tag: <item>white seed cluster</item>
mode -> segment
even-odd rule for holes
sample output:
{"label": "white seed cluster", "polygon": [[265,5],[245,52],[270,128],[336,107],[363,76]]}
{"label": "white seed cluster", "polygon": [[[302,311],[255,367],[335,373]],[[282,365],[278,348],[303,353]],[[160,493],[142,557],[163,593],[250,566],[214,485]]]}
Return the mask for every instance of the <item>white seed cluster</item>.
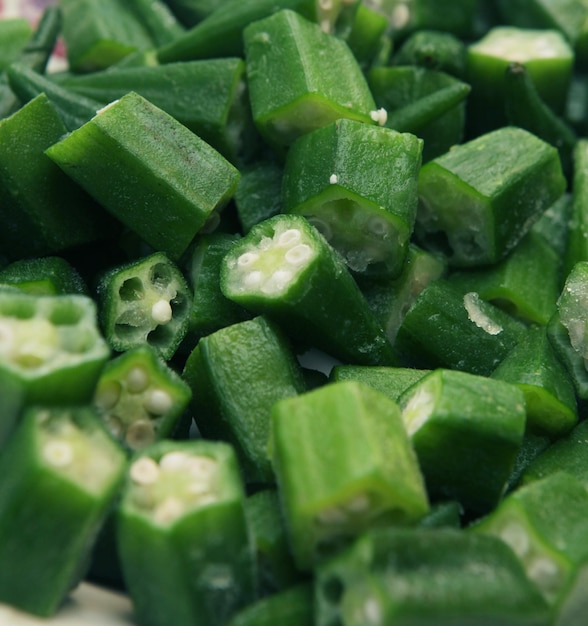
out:
{"label": "white seed cluster", "polygon": [[170,525],[190,511],[218,500],[218,464],[215,459],[202,455],[196,455],[181,451],[173,451],[164,454],[158,462],[150,457],[141,457],[132,463],[129,474],[131,480],[133,501],[136,506],[149,512],[156,524]]}

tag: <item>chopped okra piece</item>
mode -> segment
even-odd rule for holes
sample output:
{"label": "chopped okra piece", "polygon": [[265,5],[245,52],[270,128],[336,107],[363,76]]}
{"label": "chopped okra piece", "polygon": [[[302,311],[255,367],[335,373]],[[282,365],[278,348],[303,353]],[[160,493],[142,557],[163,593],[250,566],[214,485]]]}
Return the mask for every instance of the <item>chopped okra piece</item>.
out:
{"label": "chopped okra piece", "polygon": [[463,513],[463,508],[460,503],[454,500],[450,500],[433,503],[428,514],[419,520],[418,526],[422,528],[436,529],[437,528],[453,528],[457,529],[461,528],[461,516]]}
{"label": "chopped okra piece", "polygon": [[89,401],[100,372],[110,355],[110,351],[98,328],[95,305],[91,299],[83,295],[37,296],[25,293],[15,288],[3,287],[0,291],[0,395],[6,397],[0,429],[0,442],[10,433],[17,415],[7,416],[9,400],[16,394],[17,408],[33,404],[64,405],[84,403]]}
{"label": "chopped okra piece", "polygon": [[546,435],[552,438],[557,438],[570,431],[578,420],[575,391],[573,383],[567,371],[554,350],[547,336],[545,327],[532,327],[522,341],[509,353],[492,374],[493,378],[505,381],[516,385],[523,391],[525,398],[528,431]]}
{"label": "chopped okra piece", "polygon": [[492,130],[506,123],[505,95],[506,72],[508,65],[514,61],[525,66],[541,98],[558,114],[563,112],[571,79],[574,61],[574,53],[562,34],[554,30],[535,30],[510,26],[498,26],[491,29],[479,40],[468,46],[467,61],[467,80],[472,85],[471,106],[468,110],[468,122],[477,134]]}
{"label": "chopped okra piece", "polygon": [[388,32],[388,22],[385,16],[368,6],[363,2],[359,2],[354,9],[348,31],[344,38],[362,69],[368,69],[373,63],[377,63],[382,47],[389,38]]}
{"label": "chopped okra piece", "polygon": [[104,430],[98,418],[90,408],[43,408],[28,408],[13,438],[3,452],[0,461],[2,480],[0,484],[0,601],[17,607],[27,612],[43,616],[54,615],[70,591],[80,581],[95,537],[119,489],[126,467],[126,455]]}
{"label": "chopped okra piece", "polygon": [[284,322],[290,336],[302,342],[309,342],[336,358],[358,364],[395,365],[396,359],[395,352],[342,259],[331,247],[317,230],[303,216],[279,214],[254,226],[247,235],[237,242],[225,257],[221,271],[221,289],[225,296],[255,313],[268,315],[279,323]]}
{"label": "chopped okra piece", "polygon": [[429,506],[417,460],[403,425],[398,405],[387,397],[363,384],[351,381],[330,384],[302,395],[277,402],[272,408],[272,435],[270,447],[282,505],[295,562],[302,571],[310,569],[369,528],[385,525],[404,525],[414,523],[428,512]]}
{"label": "chopped okra piece", "polygon": [[358,539],[352,546],[318,568],[315,586],[316,626],[331,626],[337,623],[346,626],[388,625],[399,624],[449,626],[460,624],[519,626],[546,626],[551,623],[548,609],[538,590],[530,582],[512,551],[499,539],[451,529],[408,529],[386,528],[370,531]]}
{"label": "chopped okra piece", "polygon": [[27,293],[39,295],[58,295],[73,294],[88,295],[89,291],[83,279],[75,267],[62,257],[51,256],[28,259],[24,259],[12,262],[0,270],[0,283],[18,288]]}
{"label": "chopped okra piece", "polygon": [[402,395],[399,402],[405,427],[415,449],[429,494],[433,500],[456,499],[468,512],[485,513],[492,509],[502,496],[525,432],[525,397],[518,387],[502,381],[457,371],[439,369],[422,378]]}
{"label": "chopped okra piece", "polygon": [[67,132],[63,122],[45,94],[41,94],[25,105],[12,115],[0,121],[0,216],[3,226],[0,232],[0,246],[4,254],[12,260],[59,253],[73,247],[106,238],[112,228],[112,221],[108,214],[74,183],[44,154],[44,150],[59,140]]}
{"label": "chopped okra piece", "polygon": [[551,443],[548,437],[528,432],[525,433],[522,444],[517,454],[510,477],[509,478],[505,492],[507,494],[519,486],[521,482],[521,478],[529,465],[544,451],[549,447]]}
{"label": "chopped okra piece", "polygon": [[332,246],[341,253],[350,269],[362,275],[398,275],[403,265],[416,216],[418,174],[421,164],[422,141],[413,135],[348,119],[341,119],[298,138],[288,151],[283,175],[282,194],[284,212],[302,214],[318,229]]}
{"label": "chopped okra piece", "polygon": [[218,626],[227,624],[234,613],[255,599],[255,581],[254,550],[247,526],[244,507],[245,494],[233,449],[227,443],[195,440],[186,442],[163,441],[151,446],[132,460],[118,513],[118,546],[124,577],[139,622],[153,626]]}
{"label": "chopped okra piece", "polygon": [[431,282],[425,287],[406,313],[396,335],[395,348],[408,366],[426,368],[443,367],[488,376],[524,336],[527,329],[526,325],[492,304],[483,300],[476,291],[463,293],[446,280],[441,278]]}
{"label": "chopped okra piece", "polygon": [[558,256],[558,260],[560,277],[560,284],[563,283],[562,276],[565,277],[570,269],[567,265],[566,252],[574,246],[571,233],[573,228],[572,223],[574,216],[573,198],[571,193],[566,192],[557,200],[544,212],[533,226],[531,232],[541,235],[551,246],[556,252]]}
{"label": "chopped okra piece", "polygon": [[166,2],[162,0],[134,0],[129,6],[141,25],[147,32],[154,45],[159,46],[164,45],[176,39],[184,34],[185,29],[175,16]]}
{"label": "chopped okra piece", "polygon": [[580,482],[566,472],[557,472],[547,477],[519,488],[509,494],[493,512],[471,527],[472,532],[497,536],[510,546],[521,562],[529,579],[536,585],[552,609],[553,623],[569,626],[582,623],[588,606],[585,591],[585,582],[588,575],[588,550],[585,539],[588,528],[588,495]]}
{"label": "chopped okra piece", "polygon": [[530,323],[546,325],[555,311],[560,288],[561,261],[556,251],[540,234],[529,232],[509,254],[506,258],[488,267],[453,272],[448,278],[449,282],[463,293],[474,291],[482,298],[518,318]]}
{"label": "chopped okra piece", "polygon": [[245,500],[245,508],[249,526],[256,548],[260,595],[268,595],[285,589],[302,580],[303,575],[295,566],[288,542],[288,538],[279,499],[279,495],[276,489],[270,488],[255,492]]}
{"label": "chopped okra piece", "polygon": [[136,93],[131,92],[100,110],[94,118],[50,147],[45,153],[105,208],[152,247],[165,252],[174,260],[178,260],[188,247],[195,235],[205,224],[215,211],[219,211],[231,197],[238,183],[239,172],[214,149],[167,113]]}
{"label": "chopped okra piece", "polygon": [[0,51],[0,71],[4,71],[10,64],[16,61],[33,33],[29,21],[22,17],[15,18],[4,18],[0,24],[0,39],[2,42],[2,48]]}
{"label": "chopped okra piece", "polygon": [[577,262],[588,261],[588,139],[581,138],[576,144],[573,154],[572,203],[572,213],[569,222],[569,232],[566,249],[563,255],[564,261],[563,277],[566,277]]}
{"label": "chopped okra piece", "polygon": [[453,266],[472,267],[495,263],[503,258],[513,249],[543,212],[564,193],[566,186],[557,149],[526,131],[515,127],[504,127],[460,145],[423,166],[419,176],[419,204],[415,232],[423,247],[445,253]]}
{"label": "chopped okra piece", "polygon": [[256,318],[228,326],[200,339],[196,347],[186,361],[183,376],[192,389],[194,401],[194,420],[205,438],[227,440],[234,444],[247,482],[273,482],[274,478],[267,447],[270,430],[270,411],[274,403],[281,399],[299,394],[306,390],[304,380],[297,360],[285,338],[275,325],[263,317]]}
{"label": "chopped okra piece", "polygon": [[114,350],[121,352],[140,345],[146,342],[158,350],[162,357],[167,360],[172,357],[188,330],[189,319],[192,296],[183,275],[175,264],[164,253],[158,252],[122,266],[113,267],[101,277],[98,292],[101,301],[100,308],[100,315],[106,339]]}
{"label": "chopped okra piece", "polygon": [[261,135],[272,145],[279,147],[289,146],[297,137],[328,124],[340,118],[348,118],[372,124],[371,114],[376,108],[367,83],[352,52],[342,39],[322,31],[319,25],[311,22],[292,10],[284,9],[264,19],[253,22],[243,31],[249,91],[254,121]]}
{"label": "chopped okra piece", "polygon": [[187,383],[163,361],[156,349],[147,344],[131,349],[107,363],[102,371],[94,393],[93,404],[110,433],[126,447],[132,450],[139,450],[159,440],[173,435],[191,398],[191,391]]}

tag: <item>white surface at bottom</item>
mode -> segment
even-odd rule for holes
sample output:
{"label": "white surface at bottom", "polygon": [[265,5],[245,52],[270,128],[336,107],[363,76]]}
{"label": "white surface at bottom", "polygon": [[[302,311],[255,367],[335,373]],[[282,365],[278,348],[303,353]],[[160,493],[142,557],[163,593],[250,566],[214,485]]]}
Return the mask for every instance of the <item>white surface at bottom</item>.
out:
{"label": "white surface at bottom", "polygon": [[23,613],[0,603],[0,626],[136,626],[133,616],[131,601],[125,596],[83,582],[71,595],[63,606],[55,616],[49,619],[39,618]]}

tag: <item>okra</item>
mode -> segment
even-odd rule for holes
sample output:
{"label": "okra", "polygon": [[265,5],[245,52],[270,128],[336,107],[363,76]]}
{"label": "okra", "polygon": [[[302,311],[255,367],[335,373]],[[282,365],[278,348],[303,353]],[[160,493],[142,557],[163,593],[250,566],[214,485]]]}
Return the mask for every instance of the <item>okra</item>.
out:
{"label": "okra", "polygon": [[126,456],[102,427],[95,413],[88,407],[28,408],[20,426],[1,456],[0,465],[3,479],[0,488],[0,601],[41,616],[50,616],[57,612],[70,590],[77,585],[85,572],[86,562],[96,535],[117,494],[126,469]]}
{"label": "okra", "polygon": [[580,623],[586,610],[585,586],[588,564],[588,553],[584,539],[586,531],[588,508],[588,495],[580,482],[565,472],[556,472],[543,479],[519,488],[507,496],[494,511],[471,528],[472,532],[495,535],[508,544],[521,562],[529,578],[539,589],[552,611],[553,623],[568,625]]}
{"label": "okra", "polygon": [[316,626],[343,624],[347,626],[364,626],[368,624],[433,624],[448,626],[458,623],[488,626],[499,623],[510,626],[545,626],[550,623],[549,611],[539,592],[526,576],[523,569],[511,550],[499,539],[451,529],[408,529],[386,528],[371,531],[360,537],[353,545],[318,568],[315,586]]}
{"label": "okra", "polygon": [[94,118],[47,149],[46,154],[111,213],[155,249],[165,252],[174,260],[178,260],[215,210],[220,210],[234,193],[239,177],[238,171],[213,148],[169,115],[138,94],[131,92],[98,112]]}
{"label": "okra", "polygon": [[387,34],[388,24],[386,17],[361,1],[356,6],[350,26],[349,33],[345,36],[345,40],[353,53],[358,62],[364,71],[373,64],[378,62],[378,56],[389,35]]}
{"label": "okra", "polygon": [[223,0],[168,0],[166,4],[170,7],[172,11],[186,27],[192,27],[217,10],[227,3]]}
{"label": "okra", "polygon": [[302,393],[305,389],[304,380],[297,361],[289,345],[279,329],[264,317],[256,318],[228,326],[201,339],[186,361],[183,376],[190,386],[195,400],[194,419],[201,433],[207,438],[227,440],[234,445],[247,482],[271,483],[275,479],[267,449],[270,427],[270,413],[272,405],[279,400]]}
{"label": "okra", "polygon": [[404,423],[417,455],[431,500],[455,499],[468,511],[479,514],[488,512],[499,502],[514,464],[515,457],[522,443],[526,422],[525,399],[522,391],[514,385],[498,380],[457,371],[439,369],[423,377],[405,392],[399,399]]}
{"label": "okra", "polygon": [[361,274],[398,276],[404,262],[416,215],[418,173],[421,163],[422,141],[413,135],[348,119],[341,119],[317,130],[308,133],[297,139],[289,149],[285,164],[282,188],[284,211],[305,216],[343,257],[351,270]]}
{"label": "okra", "polygon": [[0,39],[2,42],[2,49],[0,52],[0,72],[4,71],[10,64],[16,61],[32,34],[32,28],[28,20],[17,16],[16,18],[6,19],[0,22]]}
{"label": "okra", "polygon": [[566,248],[562,257],[564,261],[564,279],[568,275],[576,263],[588,261],[588,143],[587,139],[579,139],[574,149],[573,156],[572,201],[572,212],[569,224],[569,234]]}
{"label": "okra", "polygon": [[424,247],[445,253],[453,266],[471,267],[494,263],[502,259],[513,249],[543,212],[562,195],[567,187],[556,148],[524,130],[513,127],[504,127],[460,145],[423,166],[419,175],[419,204],[415,229],[418,239]]}
{"label": "okra", "polygon": [[244,508],[245,493],[233,450],[227,443],[197,440],[184,442],[162,441],[147,448],[131,461],[118,512],[117,540],[124,578],[139,622],[148,626],[162,626],[172,623],[178,626],[214,626],[227,624],[235,612],[255,599],[255,574],[253,546],[248,531]]}
{"label": "okra", "polygon": [[319,25],[288,9],[284,9],[268,17],[249,24],[243,33],[249,93],[254,121],[260,133],[270,145],[282,148],[290,145],[299,136],[322,127],[340,118],[348,118],[373,124],[370,114],[376,107],[365,78],[352,52],[343,40],[322,30]]}
{"label": "okra", "polygon": [[298,396],[278,401],[272,408],[271,454],[294,559],[300,569],[308,570],[334,553],[368,528],[385,525],[405,525],[414,523],[429,511],[429,503],[414,451],[403,426],[398,405],[382,394],[354,380],[330,384]]}
{"label": "okra", "polygon": [[100,306],[100,318],[105,337],[113,349],[120,352],[139,346],[146,342],[157,350],[165,360],[170,359],[176,351],[187,333],[192,299],[192,295],[185,279],[178,267],[163,252],[158,252],[120,266],[113,267],[101,276],[97,290]]}
{"label": "okra", "polygon": [[303,216],[279,214],[254,226],[245,237],[238,241],[224,258],[221,270],[221,289],[226,297],[256,314],[264,314],[287,327],[289,336],[296,340],[311,344],[344,361],[359,364],[396,365],[396,354],[341,257],[331,247],[317,230]]}
{"label": "okra", "polygon": [[181,419],[191,398],[191,389],[181,377],[163,361],[157,350],[146,344],[131,349],[106,363],[96,384],[93,399],[93,404],[108,430],[124,447],[133,451],[139,450],[161,439],[172,437],[179,428]]}
{"label": "okra", "polygon": [[173,41],[184,34],[185,29],[177,19],[166,2],[159,0],[134,0],[129,7],[136,17],[141,25],[146,31],[152,42],[153,47],[163,46]]}
{"label": "okra", "polygon": [[560,279],[560,285],[563,284],[563,280],[571,268],[566,265],[566,253],[568,246],[572,247],[572,238],[571,234],[572,226],[573,209],[572,194],[566,192],[546,210],[532,227],[531,231],[542,236],[558,254],[558,260]]}
{"label": "okra", "polygon": [[0,269],[0,284],[16,287],[27,293],[39,295],[61,295],[70,294],[89,295],[89,290],[83,278],[74,266],[62,257],[50,256],[28,259],[24,259],[13,262]]}

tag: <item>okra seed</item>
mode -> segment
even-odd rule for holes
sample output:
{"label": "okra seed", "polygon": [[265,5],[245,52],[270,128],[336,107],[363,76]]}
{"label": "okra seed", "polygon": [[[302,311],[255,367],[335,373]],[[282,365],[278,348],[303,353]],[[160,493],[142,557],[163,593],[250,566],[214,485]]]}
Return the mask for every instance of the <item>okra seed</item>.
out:
{"label": "okra seed", "polygon": [[474,292],[470,292],[464,295],[463,302],[469,318],[475,325],[491,335],[496,335],[502,332],[503,328],[484,313],[480,307],[480,298],[478,294]]}
{"label": "okra seed", "polygon": [[148,457],[143,457],[134,461],[130,468],[130,476],[133,481],[134,482],[141,485],[151,485],[157,482],[160,472],[159,465],[152,459]]}
{"label": "okra seed", "polygon": [[170,411],[173,406],[173,399],[169,393],[161,389],[152,389],[147,395],[143,404],[145,409],[150,413],[157,415],[163,415]]}
{"label": "okra seed", "polygon": [[272,246],[273,242],[272,238],[264,236],[260,241],[257,247],[260,251],[265,251],[269,250]]}
{"label": "okra seed", "polygon": [[142,419],[143,420],[138,420],[129,426],[126,433],[125,440],[131,449],[137,450],[155,442],[155,429],[152,423],[148,420]]}
{"label": "okra seed", "polygon": [[244,279],[244,283],[247,287],[251,288],[258,287],[261,283],[263,279],[263,273],[257,270],[248,273]]}
{"label": "okra seed", "polygon": [[120,398],[121,390],[120,384],[115,381],[109,381],[99,386],[95,394],[94,403],[99,410],[108,411],[115,407]]}
{"label": "okra seed", "polygon": [[387,223],[383,220],[378,218],[372,218],[368,223],[368,228],[371,233],[378,235],[383,237],[388,234],[388,227]]}
{"label": "okra seed", "polygon": [[10,324],[6,323],[0,323],[0,352],[8,352],[12,349],[14,342],[14,333],[13,329]]}
{"label": "okra seed", "polygon": [[317,520],[320,524],[327,525],[339,525],[343,524],[348,520],[347,516],[344,512],[337,508],[332,508],[328,509],[325,509],[317,514]]}
{"label": "okra seed", "polygon": [[272,275],[267,282],[263,285],[261,289],[263,293],[271,294],[282,291],[286,287],[293,277],[293,272],[286,270],[277,270]]}
{"label": "okra seed", "polygon": [[299,244],[294,247],[288,250],[285,255],[285,260],[289,263],[293,265],[300,265],[304,263],[310,259],[312,255],[312,250],[309,245],[305,244]]}
{"label": "okra seed", "polygon": [[64,441],[56,440],[47,443],[43,449],[43,456],[46,461],[53,466],[63,468],[69,466],[72,462],[74,457],[72,448],[70,444]]}
{"label": "okra seed", "polygon": [[337,174],[331,174],[329,181],[330,184],[337,184],[338,182],[338,178]]}
{"label": "okra seed", "polygon": [[151,310],[151,316],[153,320],[159,324],[166,324],[170,322],[173,318],[173,314],[170,302],[164,299],[161,299],[154,303]]}
{"label": "okra seed", "polygon": [[301,238],[301,234],[299,230],[295,229],[288,229],[279,235],[277,242],[278,245],[284,247],[289,247],[299,242]]}
{"label": "okra seed", "polygon": [[387,111],[383,108],[378,108],[380,109],[370,111],[370,116],[373,121],[378,123],[378,125],[383,126],[386,124],[387,118]]}
{"label": "okra seed", "polygon": [[364,604],[363,608],[365,623],[370,625],[378,625],[382,623],[382,613],[381,609],[380,604],[376,599],[368,597]]}
{"label": "okra seed", "polygon": [[160,524],[168,524],[181,516],[185,509],[185,506],[182,501],[177,498],[169,497],[162,502],[155,510],[154,514],[154,520]]}
{"label": "okra seed", "polygon": [[210,481],[211,478],[216,471],[217,467],[216,461],[208,457],[200,456],[191,456],[186,466],[186,470],[192,478],[202,480]]}
{"label": "okra seed", "polygon": [[128,392],[134,394],[143,392],[148,388],[150,380],[147,372],[143,367],[135,366],[126,374],[126,384]]}
{"label": "okra seed", "polygon": [[411,17],[411,13],[409,7],[405,3],[396,5],[393,11],[391,17],[392,22],[395,29],[401,29],[405,27],[409,22]]}
{"label": "okra seed", "polygon": [[114,437],[118,438],[122,438],[124,435],[124,427],[121,421],[117,416],[113,415],[107,415],[104,419],[106,425],[109,431]]}
{"label": "okra seed", "polygon": [[166,454],[161,458],[159,463],[162,470],[171,470],[171,471],[183,469],[186,467],[191,458],[186,452],[174,451]]}
{"label": "okra seed", "polygon": [[542,589],[554,589],[560,584],[560,574],[559,569],[554,561],[546,557],[539,556],[533,559],[527,566],[527,572],[529,577]]}
{"label": "okra seed", "polygon": [[510,523],[504,527],[500,533],[501,538],[508,544],[509,544],[516,554],[521,557],[528,553],[530,546],[529,536],[523,527],[517,523]]}
{"label": "okra seed", "polygon": [[332,0],[319,0],[319,5],[321,9],[325,11],[330,10],[333,8],[333,4]]}
{"label": "okra seed", "polygon": [[259,259],[259,254],[252,252],[246,252],[239,257],[237,262],[240,267],[246,267],[254,263]]}

